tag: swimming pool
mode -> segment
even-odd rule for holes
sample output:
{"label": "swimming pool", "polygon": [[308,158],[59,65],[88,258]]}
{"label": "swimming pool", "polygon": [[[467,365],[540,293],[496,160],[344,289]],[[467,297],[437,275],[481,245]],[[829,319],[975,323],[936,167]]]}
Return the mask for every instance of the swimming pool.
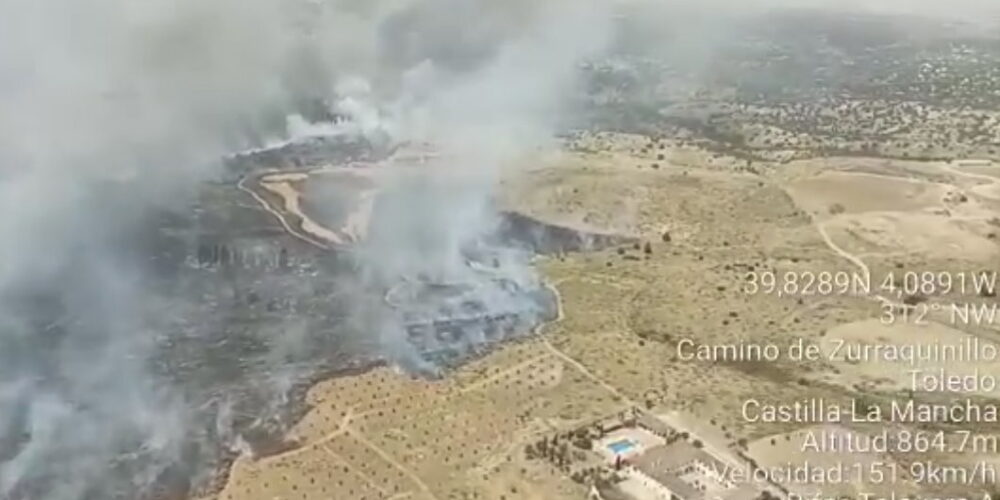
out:
{"label": "swimming pool", "polygon": [[623,439],[618,441],[613,442],[607,445],[607,448],[615,454],[619,455],[627,453],[632,450],[636,446],[633,442],[627,439]]}

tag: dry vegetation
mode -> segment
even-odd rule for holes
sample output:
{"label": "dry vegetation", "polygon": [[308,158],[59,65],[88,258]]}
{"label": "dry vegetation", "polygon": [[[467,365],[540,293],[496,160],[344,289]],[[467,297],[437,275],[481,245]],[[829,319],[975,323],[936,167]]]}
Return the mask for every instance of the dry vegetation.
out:
{"label": "dry vegetation", "polygon": [[[572,139],[567,151],[545,155],[529,170],[514,172],[505,182],[508,205],[549,221],[639,236],[642,243],[604,251],[543,258],[538,265],[561,295],[563,314],[538,337],[506,346],[439,381],[420,381],[386,369],[320,383],[309,394],[312,410],[289,435],[299,446],[278,456],[239,459],[220,500],[325,498],[528,499],[582,498],[586,490],[551,463],[526,459],[523,449],[540,435],[572,429],[574,425],[633,404],[659,412],[693,415],[726,445],[764,461],[795,454],[787,443],[804,430],[794,425],[750,424],[740,417],[740,405],[751,396],[780,402],[819,396],[831,401],[891,396],[897,388],[877,366],[837,366],[823,362],[713,363],[677,360],[677,342],[687,337],[701,343],[821,341],[827,335],[843,334],[862,341],[883,342],[919,327],[910,325],[865,329],[880,307],[869,297],[834,296],[792,297],[743,293],[742,286],[748,271],[861,272],[852,257],[868,265],[874,277],[889,270],[984,268],[1000,257],[992,219],[999,210],[995,172],[967,171],[950,164],[858,159],[810,159],[781,165],[755,164],[648,137],[588,133]],[[996,330],[952,327],[918,331],[922,337],[977,335],[995,342]]]}

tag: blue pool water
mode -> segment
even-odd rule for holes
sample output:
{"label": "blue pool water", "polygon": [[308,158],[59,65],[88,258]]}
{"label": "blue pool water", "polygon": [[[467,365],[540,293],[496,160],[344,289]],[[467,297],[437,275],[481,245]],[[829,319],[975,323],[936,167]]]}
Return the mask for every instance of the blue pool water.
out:
{"label": "blue pool water", "polygon": [[624,439],[608,444],[607,446],[613,453],[618,454],[623,454],[628,452],[634,448],[634,443],[628,439]]}

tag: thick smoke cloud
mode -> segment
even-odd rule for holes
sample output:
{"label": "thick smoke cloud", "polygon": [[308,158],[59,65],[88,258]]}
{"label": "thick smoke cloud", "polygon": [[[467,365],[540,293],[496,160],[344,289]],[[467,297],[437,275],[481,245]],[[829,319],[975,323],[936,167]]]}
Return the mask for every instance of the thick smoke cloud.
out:
{"label": "thick smoke cloud", "polygon": [[[447,181],[398,180],[398,202],[382,220],[388,221],[361,256],[370,268],[393,262],[392,278],[423,273],[452,274],[462,267],[461,248],[480,236],[491,213],[488,202],[496,169],[548,136],[559,98],[571,84],[576,62],[601,47],[605,12],[579,2],[516,2],[442,1],[321,3],[268,0],[157,0],[136,3],[117,0],[3,0],[0,27],[0,343],[0,497],[56,499],[133,497],[134,491],[111,490],[112,476],[125,477],[140,491],[187,458],[183,444],[194,410],[181,392],[151,373],[150,357],[165,333],[156,327],[172,320],[148,285],[151,277],[134,239],[154,208],[182,206],[199,183],[217,174],[217,160],[232,151],[261,145],[266,138],[340,132],[285,115],[309,116],[318,101],[351,118],[354,132],[390,134],[393,141],[425,141],[439,144],[450,160],[442,165]],[[276,375],[283,373],[279,362],[295,351],[298,323],[290,321],[280,351],[273,354]],[[432,228],[418,240],[429,244],[425,252],[411,252],[415,227]],[[220,413],[221,434],[233,416]],[[273,383],[289,385],[282,374]]]}
{"label": "thick smoke cloud", "polygon": [[149,375],[146,358],[155,339],[140,265],[125,239],[151,205],[163,205],[207,174],[202,168],[245,129],[290,99],[283,89],[282,66],[292,46],[276,4],[258,1],[258,10],[237,2],[124,2],[97,0],[54,2],[4,1],[0,22],[0,158],[0,340],[0,498],[109,498],[105,486],[109,474],[129,475],[138,485],[147,483],[179,457],[188,410],[179,396]]}

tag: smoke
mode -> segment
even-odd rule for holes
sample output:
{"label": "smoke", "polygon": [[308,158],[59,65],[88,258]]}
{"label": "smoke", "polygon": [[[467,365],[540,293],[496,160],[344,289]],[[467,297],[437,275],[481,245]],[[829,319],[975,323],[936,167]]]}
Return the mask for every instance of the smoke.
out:
{"label": "smoke", "polygon": [[[181,320],[200,298],[167,296],[144,245],[157,209],[185,209],[202,183],[218,176],[219,160],[229,153],[319,136],[358,135],[395,144],[431,144],[441,155],[421,172],[401,171],[386,182],[368,238],[357,252],[362,286],[406,298],[415,293],[413,283],[460,284],[465,295],[503,310],[530,307],[509,285],[526,289],[538,284],[526,254],[489,239],[498,222],[493,193],[500,173],[550,142],[568,110],[580,61],[599,56],[615,37],[616,2],[593,0],[384,0],[307,1],[265,0],[0,0],[0,415],[0,498],[61,500],[131,498],[174,469],[190,467],[185,437],[196,431],[192,422],[198,410],[185,389],[171,386],[152,367],[158,345],[178,343],[165,326]],[[292,318],[280,327],[281,339],[265,355],[267,380],[277,396],[286,396],[298,374],[283,362],[302,356],[310,325]],[[782,5],[778,1],[737,3],[716,1],[655,6],[649,20],[683,24],[692,10],[748,12]],[[352,317],[374,334],[390,356],[412,357],[401,341],[401,324],[373,305]],[[878,6],[888,12],[981,14],[989,11],[990,3],[898,2]],[[214,433],[245,449],[244,437],[231,434],[236,411],[226,395],[220,395]],[[691,48],[726,34],[707,21],[704,29],[658,40],[689,40]],[[225,320],[212,317],[210,324],[225,332]]]}
{"label": "smoke", "polygon": [[0,5],[0,148],[0,318],[0,485],[0,498],[78,499],[129,496],[129,491],[114,491],[111,476],[125,477],[141,487],[149,484],[180,458],[190,412],[180,394],[151,376],[148,360],[158,332],[148,329],[162,313],[149,308],[152,298],[134,237],[149,210],[169,203],[207,175],[204,166],[227,149],[246,127],[254,127],[292,101],[282,80],[284,60],[294,49],[292,35],[281,25],[284,14],[275,2],[213,2],[33,1],[5,0]]}
{"label": "smoke", "polygon": [[[137,3],[118,0],[2,0],[0,11],[0,235],[0,498],[80,499],[132,498],[174,470],[189,467],[185,437],[198,430],[192,423],[196,411],[183,388],[171,386],[152,367],[157,345],[176,343],[165,328],[185,306],[158,288],[142,243],[158,208],[182,209],[202,182],[213,177],[220,158],[230,152],[282,141],[334,134],[386,135],[394,142],[430,142],[448,159],[432,167],[442,175],[399,177],[390,183],[371,242],[360,253],[363,267],[383,274],[368,284],[389,287],[398,279],[427,275],[439,280],[473,282],[465,260],[493,223],[492,190],[500,168],[549,138],[578,61],[600,49],[605,39],[606,8],[591,2],[412,1],[408,2],[286,2],[275,0],[155,0]],[[291,319],[281,329],[281,340],[264,356],[275,395],[286,396],[297,374],[281,363],[302,354],[306,325]],[[222,398],[214,432],[239,448],[244,438],[231,435],[233,404]],[[316,102],[327,113],[348,119],[316,124]],[[524,280],[530,272],[520,259],[507,277]]]}

